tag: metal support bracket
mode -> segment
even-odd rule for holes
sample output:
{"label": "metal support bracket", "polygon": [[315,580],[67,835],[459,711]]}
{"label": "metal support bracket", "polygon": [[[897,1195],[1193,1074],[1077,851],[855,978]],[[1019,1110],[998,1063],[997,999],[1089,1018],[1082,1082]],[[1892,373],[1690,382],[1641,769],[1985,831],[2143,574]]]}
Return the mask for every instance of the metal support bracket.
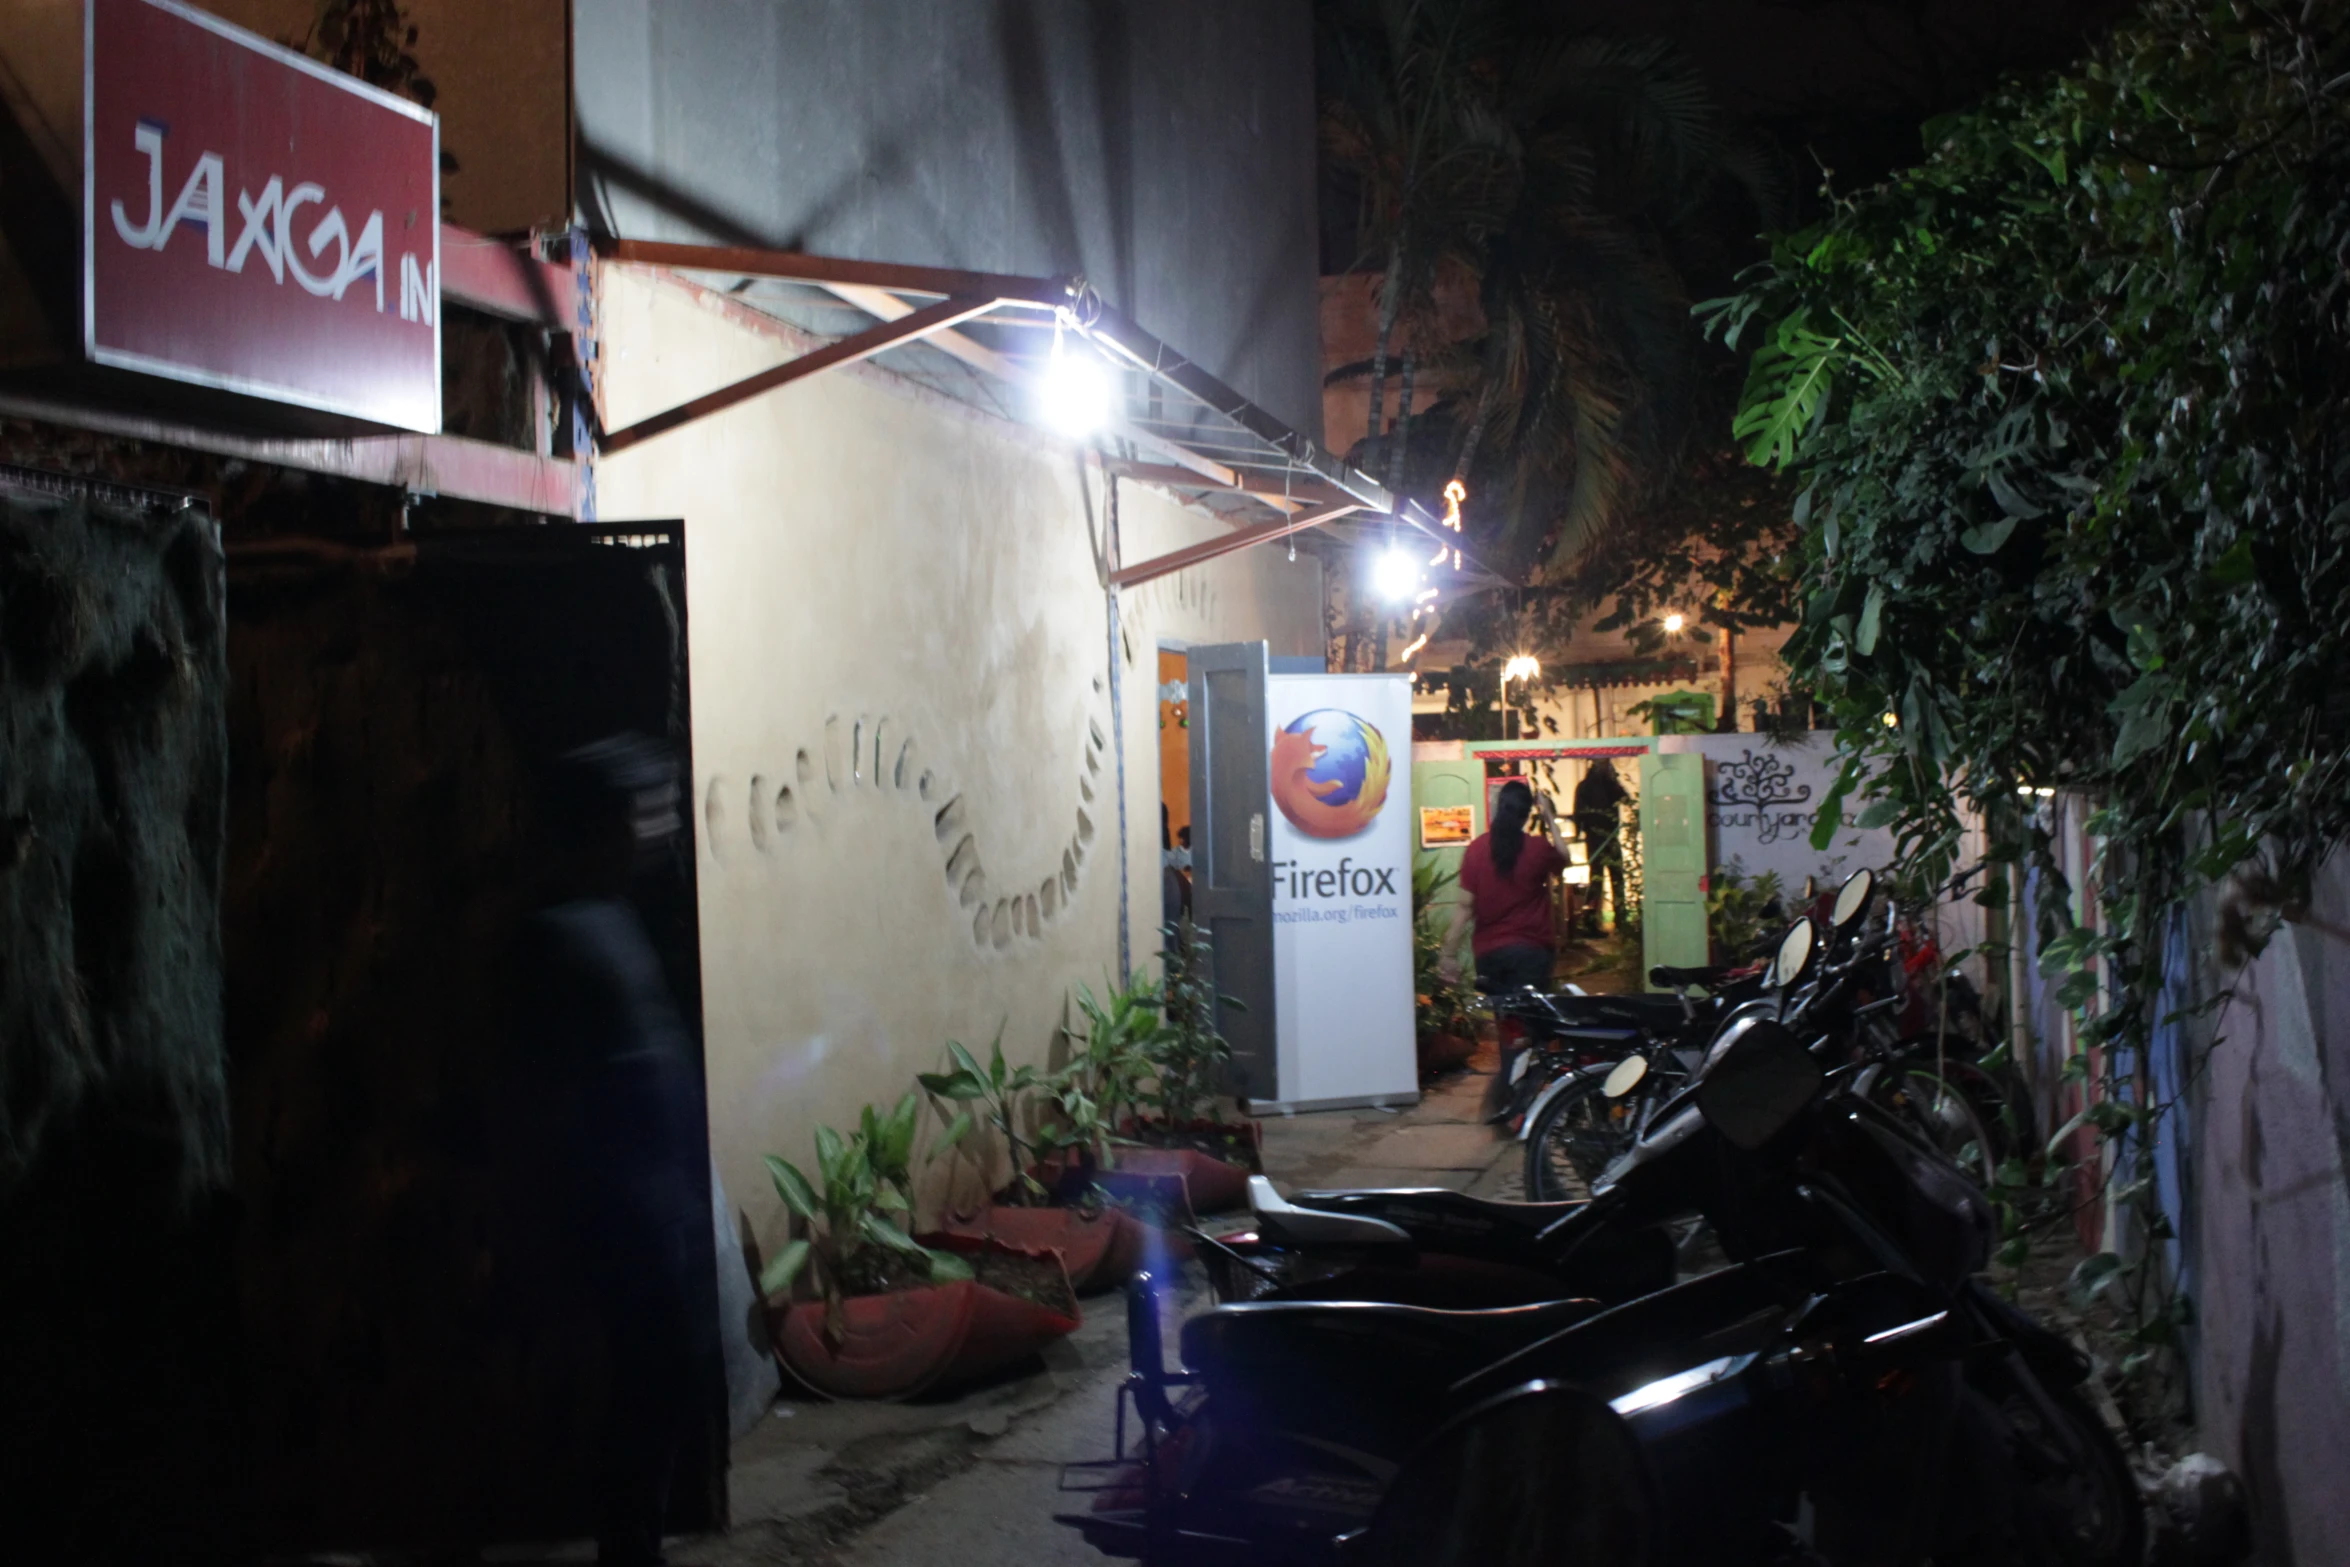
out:
{"label": "metal support bracket", "polygon": [[951,297],[893,320],[884,322],[678,406],[602,436],[601,451],[608,455],[728,408],[773,389],[835,367],[856,363],[904,342],[915,340],[992,310],[999,301],[990,298]]}
{"label": "metal support bracket", "polygon": [[1301,516],[1285,517],[1183,548],[1112,572],[1112,583],[1119,588],[1133,587],[1256,544],[1280,539],[1321,525],[1363,509],[1352,502]]}

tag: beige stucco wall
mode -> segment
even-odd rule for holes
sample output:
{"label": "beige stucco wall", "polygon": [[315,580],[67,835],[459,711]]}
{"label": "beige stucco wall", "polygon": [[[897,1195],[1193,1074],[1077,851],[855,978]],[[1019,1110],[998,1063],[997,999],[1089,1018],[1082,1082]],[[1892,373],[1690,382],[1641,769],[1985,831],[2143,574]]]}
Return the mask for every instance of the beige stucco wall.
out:
{"label": "beige stucco wall", "polygon": [[[1095,556],[1106,513],[1099,467],[1038,430],[946,402],[873,365],[781,389],[598,464],[599,511],[604,518],[686,519],[705,1028],[714,1146],[729,1195],[772,1245],[783,1220],[757,1156],[775,1150],[805,1164],[815,1125],[851,1126],[860,1105],[893,1101],[954,1037],[982,1050],[999,1026],[1015,1059],[1047,1059],[1076,981],[1100,982],[1119,951],[1119,761],[1110,685],[1110,623]],[[1149,954],[1157,918],[1155,651],[1159,641],[1270,637],[1278,653],[1319,647],[1321,594],[1315,561],[1255,550],[1124,595],[1119,632],[1135,953]],[[604,417],[612,429],[793,355],[799,345],[724,298],[648,272],[605,267],[599,283]],[[1121,487],[1121,530],[1129,561],[1222,530],[1216,522],[1129,484]]]}

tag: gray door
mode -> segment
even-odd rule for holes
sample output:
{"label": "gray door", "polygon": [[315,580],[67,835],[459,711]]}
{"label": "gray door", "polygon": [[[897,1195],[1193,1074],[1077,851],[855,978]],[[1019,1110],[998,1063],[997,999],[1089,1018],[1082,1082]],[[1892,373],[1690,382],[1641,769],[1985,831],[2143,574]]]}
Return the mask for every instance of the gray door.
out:
{"label": "gray door", "polygon": [[1195,920],[1213,941],[1215,988],[1231,1000],[1218,1006],[1219,1029],[1232,1049],[1232,1091],[1241,1098],[1274,1099],[1277,1095],[1272,896],[1268,849],[1269,769],[1267,726],[1267,645],[1257,642],[1191,648],[1187,654]]}

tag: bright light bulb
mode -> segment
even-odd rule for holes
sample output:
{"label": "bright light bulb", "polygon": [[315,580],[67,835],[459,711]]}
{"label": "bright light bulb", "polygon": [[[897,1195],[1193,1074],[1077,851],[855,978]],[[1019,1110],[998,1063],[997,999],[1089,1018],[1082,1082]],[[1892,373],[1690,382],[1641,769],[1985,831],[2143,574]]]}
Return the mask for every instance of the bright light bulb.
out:
{"label": "bright light bulb", "polygon": [[1098,430],[1108,417],[1111,390],[1104,366],[1093,352],[1083,347],[1065,351],[1056,337],[1055,348],[1042,377],[1039,392],[1040,409],[1048,425],[1074,439],[1081,439]]}
{"label": "bright light bulb", "polygon": [[1506,661],[1501,678],[1504,684],[1514,680],[1523,683],[1539,676],[1540,668],[1537,660],[1528,655],[1514,655]]}
{"label": "bright light bulb", "polygon": [[1410,598],[1418,588],[1421,578],[1421,563],[1401,548],[1392,548],[1380,557],[1374,568],[1374,587],[1383,598],[1397,603]]}
{"label": "bright light bulb", "polygon": [[1678,634],[1683,630],[1686,624],[1685,616],[1677,611],[1666,615],[1663,620],[1663,630],[1669,634]]}

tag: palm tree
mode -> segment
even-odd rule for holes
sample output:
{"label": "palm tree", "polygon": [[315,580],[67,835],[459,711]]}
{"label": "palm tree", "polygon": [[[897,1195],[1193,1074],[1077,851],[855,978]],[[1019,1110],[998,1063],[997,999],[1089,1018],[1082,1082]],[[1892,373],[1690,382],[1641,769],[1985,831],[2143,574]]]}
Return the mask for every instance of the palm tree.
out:
{"label": "palm tree", "polygon": [[[1434,279],[1446,259],[1473,260],[1476,243],[1498,218],[1507,175],[1504,141],[1491,117],[1475,74],[1494,46],[1494,7],[1486,0],[1335,0],[1323,9],[1321,131],[1326,156],[1357,183],[1360,266],[1375,262],[1380,273],[1375,344],[1370,368],[1368,438],[1374,458],[1382,450],[1386,382],[1397,332],[1432,315]],[[1400,426],[1408,427],[1413,356],[1406,350]]]}
{"label": "palm tree", "polygon": [[[1480,541],[1497,562],[1563,569],[1585,554],[1680,458],[1695,416],[1700,340],[1691,327],[1680,260],[1720,225],[1724,188],[1742,192],[1755,229],[1775,215],[1779,196],[1767,162],[1729,135],[1704,83],[1689,63],[1661,42],[1589,37],[1531,41],[1506,25],[1500,0],[1391,0],[1372,9],[1407,33],[1336,32],[1324,116],[1326,149],[1361,186],[1367,253],[1385,256],[1371,396],[1373,453],[1386,455],[1393,488],[1464,475],[1480,497]],[[1414,466],[1405,462],[1412,417],[1408,391],[1391,440],[1380,441],[1388,353],[1398,320],[1417,325],[1438,263],[1456,255],[1476,274],[1486,327],[1481,339],[1443,346],[1434,357],[1454,393],[1420,418],[1438,427]],[[1367,40],[1400,36],[1420,42],[1382,57],[1395,68],[1370,72]]]}

